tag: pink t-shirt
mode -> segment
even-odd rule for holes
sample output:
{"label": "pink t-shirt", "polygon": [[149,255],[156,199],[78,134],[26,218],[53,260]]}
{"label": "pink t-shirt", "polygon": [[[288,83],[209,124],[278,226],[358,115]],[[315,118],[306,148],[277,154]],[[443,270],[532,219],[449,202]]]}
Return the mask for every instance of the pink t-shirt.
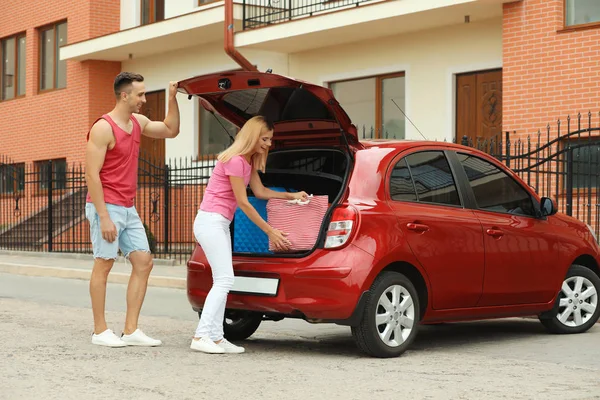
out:
{"label": "pink t-shirt", "polygon": [[235,156],[225,163],[217,161],[204,194],[200,208],[202,211],[219,213],[231,221],[237,207],[237,202],[228,176],[242,177],[246,186],[250,183],[252,167],[243,156]]}

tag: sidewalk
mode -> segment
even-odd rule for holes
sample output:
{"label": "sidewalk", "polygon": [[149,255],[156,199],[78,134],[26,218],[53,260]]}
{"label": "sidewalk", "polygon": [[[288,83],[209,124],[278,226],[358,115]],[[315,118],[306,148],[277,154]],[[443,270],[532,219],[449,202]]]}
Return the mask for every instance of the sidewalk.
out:
{"label": "sidewalk", "polygon": [[[31,276],[38,276],[88,280],[90,279],[93,263],[92,255],[84,254],[30,252],[0,250],[0,273],[7,273]],[[174,261],[168,260],[154,259],[154,267],[149,279],[149,285],[152,286],[185,289],[187,269],[184,265],[175,265]],[[121,256],[115,263],[108,277],[108,282],[128,284],[132,265]]]}

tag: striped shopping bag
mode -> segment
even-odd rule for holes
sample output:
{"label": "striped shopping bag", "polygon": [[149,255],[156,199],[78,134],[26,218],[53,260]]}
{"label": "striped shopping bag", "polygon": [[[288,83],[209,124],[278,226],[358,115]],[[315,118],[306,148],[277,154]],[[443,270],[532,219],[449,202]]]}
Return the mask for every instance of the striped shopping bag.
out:
{"label": "striped shopping bag", "polygon": [[[301,202],[297,200],[270,199],[267,204],[267,221],[271,226],[288,234],[287,238],[291,243],[290,251],[309,250],[313,248],[317,240],[320,228],[328,207],[328,196],[324,195],[311,196],[307,202]],[[269,241],[269,250],[274,251],[271,241]]]}

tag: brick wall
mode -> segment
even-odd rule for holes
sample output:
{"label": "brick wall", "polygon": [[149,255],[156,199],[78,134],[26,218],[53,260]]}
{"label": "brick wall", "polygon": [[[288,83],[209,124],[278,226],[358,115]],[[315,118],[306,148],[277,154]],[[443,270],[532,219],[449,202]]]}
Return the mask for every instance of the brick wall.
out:
{"label": "brick wall", "polygon": [[597,126],[600,104],[600,27],[574,31],[563,31],[564,0],[525,0],[504,5],[503,34],[503,130],[516,131],[518,135],[535,132],[539,129],[543,129],[549,123],[554,126],[557,119],[565,119],[569,115],[575,118],[578,112],[587,115],[590,110],[594,115],[594,125]]}
{"label": "brick wall", "polygon": [[39,94],[39,27],[66,20],[68,33],[68,44],[119,31],[120,0],[56,0],[41,7],[39,2],[31,0],[5,3],[0,14],[0,39],[26,31],[26,97],[0,102],[0,131],[2,135],[0,154],[8,156],[16,162],[25,162],[66,157],[68,162],[79,162],[84,160],[85,135],[94,119],[114,106],[114,97],[112,93],[112,81],[121,68],[120,63],[96,61],[87,62],[67,61],[67,88]]}

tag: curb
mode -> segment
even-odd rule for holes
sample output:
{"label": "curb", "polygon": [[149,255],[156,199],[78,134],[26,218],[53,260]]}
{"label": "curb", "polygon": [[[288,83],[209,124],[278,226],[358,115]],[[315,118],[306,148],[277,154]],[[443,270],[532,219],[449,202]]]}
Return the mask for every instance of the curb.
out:
{"label": "curb", "polygon": [[[46,258],[57,258],[81,260],[86,260],[92,262],[94,259],[92,254],[82,253],[73,253],[51,252],[20,251],[14,250],[0,250],[0,255],[13,256],[35,257]],[[154,265],[161,266],[173,266],[178,265],[175,259],[162,259],[154,258],[153,261]],[[126,258],[124,256],[119,256],[115,262],[125,262]]]}
{"label": "curb", "polygon": [[[91,274],[91,270],[56,267],[51,267],[35,265],[8,263],[0,263],[0,273],[5,273],[41,277],[49,277],[73,279],[85,280],[89,281]],[[186,279],[177,277],[155,276],[151,274],[148,281],[148,286],[182,289],[186,289]],[[108,276],[108,282],[115,283],[127,284],[130,278],[130,274],[115,272],[110,272]]]}

